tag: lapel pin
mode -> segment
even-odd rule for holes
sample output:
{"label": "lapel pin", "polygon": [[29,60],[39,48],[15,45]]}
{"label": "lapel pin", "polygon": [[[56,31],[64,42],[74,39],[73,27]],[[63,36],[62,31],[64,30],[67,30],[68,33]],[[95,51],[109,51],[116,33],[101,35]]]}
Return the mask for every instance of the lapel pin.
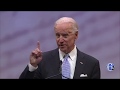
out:
{"label": "lapel pin", "polygon": [[80,64],[83,64],[81,61]]}

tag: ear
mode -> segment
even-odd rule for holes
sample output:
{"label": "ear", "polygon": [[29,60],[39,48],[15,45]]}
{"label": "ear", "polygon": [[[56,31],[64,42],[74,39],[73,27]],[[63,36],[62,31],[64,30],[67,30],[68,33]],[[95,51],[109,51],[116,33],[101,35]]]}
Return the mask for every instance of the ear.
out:
{"label": "ear", "polygon": [[75,34],[75,39],[79,38],[78,37],[78,31],[76,31]]}

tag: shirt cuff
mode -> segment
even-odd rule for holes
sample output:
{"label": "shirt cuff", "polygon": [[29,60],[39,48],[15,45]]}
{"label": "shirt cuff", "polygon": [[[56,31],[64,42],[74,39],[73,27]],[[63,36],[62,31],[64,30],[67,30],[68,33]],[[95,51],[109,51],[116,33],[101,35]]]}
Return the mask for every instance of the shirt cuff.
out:
{"label": "shirt cuff", "polygon": [[39,66],[35,67],[33,66],[29,63],[28,65],[29,69],[30,72],[35,71],[38,67]]}

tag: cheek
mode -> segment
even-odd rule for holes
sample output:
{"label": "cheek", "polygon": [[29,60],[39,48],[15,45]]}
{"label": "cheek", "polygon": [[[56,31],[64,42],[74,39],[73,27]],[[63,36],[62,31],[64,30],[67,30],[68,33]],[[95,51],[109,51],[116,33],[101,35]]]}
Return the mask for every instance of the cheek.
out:
{"label": "cheek", "polygon": [[75,39],[72,38],[68,40],[68,45],[71,45],[75,43]]}
{"label": "cheek", "polygon": [[60,42],[60,39],[56,39],[56,43],[59,44],[60,44],[61,40]]}
{"label": "cheek", "polygon": [[57,38],[56,41],[57,44],[59,42]]}

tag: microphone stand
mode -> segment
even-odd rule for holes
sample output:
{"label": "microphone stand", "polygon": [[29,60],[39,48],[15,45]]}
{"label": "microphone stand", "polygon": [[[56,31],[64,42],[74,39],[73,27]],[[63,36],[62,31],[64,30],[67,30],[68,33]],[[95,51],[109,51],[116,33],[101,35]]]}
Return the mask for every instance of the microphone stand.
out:
{"label": "microphone stand", "polygon": [[66,77],[61,74],[61,72],[55,75],[51,76],[50,76],[44,79],[50,79],[59,75],[62,75],[64,78],[69,79],[71,78]]}
{"label": "microphone stand", "polygon": [[44,79],[50,79],[57,76],[61,75],[63,77],[67,79],[71,79],[62,75],[61,64],[62,66],[62,61],[60,61],[60,64],[59,73],[52,76],[50,76]]}
{"label": "microphone stand", "polygon": [[55,77],[59,75],[63,75],[60,73],[57,74],[52,76],[50,76],[44,79],[49,79]]}

